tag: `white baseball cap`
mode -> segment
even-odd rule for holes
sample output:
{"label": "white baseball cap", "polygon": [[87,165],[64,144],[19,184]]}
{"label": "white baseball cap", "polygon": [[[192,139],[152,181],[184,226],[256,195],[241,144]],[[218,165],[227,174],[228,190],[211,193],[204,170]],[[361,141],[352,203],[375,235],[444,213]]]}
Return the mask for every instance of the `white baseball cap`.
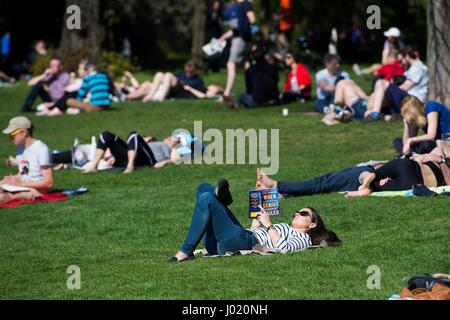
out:
{"label": "white baseball cap", "polygon": [[394,37],[399,38],[401,36],[401,32],[398,28],[394,27],[393,27],[388,30],[389,31],[384,32],[384,36],[387,37]]}
{"label": "white baseball cap", "polygon": [[4,134],[8,135],[20,129],[30,129],[33,127],[31,122],[28,118],[24,117],[18,117],[11,119],[8,126],[3,132]]}

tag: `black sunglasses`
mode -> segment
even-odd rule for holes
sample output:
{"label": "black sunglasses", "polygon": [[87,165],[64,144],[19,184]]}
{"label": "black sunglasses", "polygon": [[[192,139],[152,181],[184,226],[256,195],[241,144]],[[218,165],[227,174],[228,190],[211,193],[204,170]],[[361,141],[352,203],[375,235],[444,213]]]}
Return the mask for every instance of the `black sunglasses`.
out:
{"label": "black sunglasses", "polygon": [[294,214],[294,219],[297,215],[298,214],[303,217],[310,217],[313,223],[315,223],[315,219],[314,219],[313,215],[312,215],[307,211],[302,211],[298,212]]}

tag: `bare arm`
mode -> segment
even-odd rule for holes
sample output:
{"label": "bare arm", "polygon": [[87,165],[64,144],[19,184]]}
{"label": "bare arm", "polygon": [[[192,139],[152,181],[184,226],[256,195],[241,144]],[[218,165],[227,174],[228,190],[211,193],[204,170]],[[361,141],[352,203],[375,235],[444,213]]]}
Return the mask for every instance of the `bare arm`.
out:
{"label": "bare arm", "polygon": [[247,17],[251,25],[255,24],[256,22],[256,16],[254,12],[255,11],[250,11],[248,12],[247,13]]}
{"label": "bare arm", "polygon": [[[260,206],[261,212],[257,219],[261,225],[263,227],[267,229],[271,226],[272,226],[272,221],[271,223],[270,217],[264,209],[264,208]],[[279,233],[278,232],[275,228],[271,228],[268,232],[270,238],[273,245],[276,246],[278,242],[279,242],[281,238]]]}
{"label": "bare arm", "polygon": [[49,70],[46,70],[44,73],[39,76],[37,76],[29,80],[28,85],[29,86],[34,86],[40,82],[44,79],[49,75]]}
{"label": "bare arm", "polygon": [[400,87],[400,89],[405,90],[403,91],[408,91],[413,88],[416,84],[416,83],[410,80],[406,80]]}
{"label": "bare arm", "polygon": [[413,138],[411,138],[412,142],[415,143],[424,141],[435,140],[436,138],[438,127],[439,116],[437,112],[433,112],[429,114],[428,114],[427,118],[428,122],[427,134]]}
{"label": "bare arm", "polygon": [[22,181],[21,186],[38,190],[40,192],[46,193],[50,191],[54,186],[53,171],[51,167],[43,167],[42,170],[43,180],[38,182],[23,182]]}
{"label": "bare arm", "polygon": [[219,38],[219,41],[224,42],[222,41],[227,41],[229,39],[233,37],[233,32],[234,31],[230,30],[228,31]]}
{"label": "bare arm", "polygon": [[325,81],[320,81],[318,84],[319,88],[323,91],[330,92],[334,92],[336,88],[335,85],[329,84]]}
{"label": "bare arm", "polygon": [[191,93],[196,97],[200,99],[204,99],[206,98],[206,94],[189,86],[185,85],[184,88],[185,90]]}

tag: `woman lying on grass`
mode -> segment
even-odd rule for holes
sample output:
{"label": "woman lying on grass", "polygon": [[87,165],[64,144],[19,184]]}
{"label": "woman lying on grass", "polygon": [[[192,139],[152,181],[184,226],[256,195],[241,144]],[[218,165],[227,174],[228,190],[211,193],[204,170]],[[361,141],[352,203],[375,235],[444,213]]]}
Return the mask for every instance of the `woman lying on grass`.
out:
{"label": "woman lying on grass", "polygon": [[[438,141],[438,148],[434,149],[432,153],[424,155],[415,156],[410,159],[398,159],[390,162],[379,169],[366,175],[362,184],[358,191],[348,193],[347,197],[369,196],[372,192],[393,191],[399,191],[410,190],[416,185],[423,185],[428,188],[440,187],[450,185],[450,158],[447,157],[450,155],[450,142]],[[382,186],[379,184],[380,180],[388,179],[388,182]]]}
{"label": "woman lying on grass", "polygon": [[185,157],[193,157],[200,152],[203,152],[203,146],[199,140],[195,137],[181,133],[177,133],[161,142],[157,141],[151,137],[144,138],[135,132],[130,134],[126,143],[119,137],[109,132],[103,132],[100,136],[98,141],[94,159],[81,170],[85,173],[95,173],[101,160],[105,160],[105,156],[108,151],[111,155],[107,161],[108,165],[118,168],[126,168],[123,174],[129,174],[137,167],[149,166],[155,168],[160,169],[171,163],[176,163],[180,161]]}
{"label": "woman lying on grass", "polygon": [[222,255],[228,252],[235,252],[243,250],[252,250],[257,244],[283,252],[294,252],[313,246],[320,245],[324,240],[330,246],[340,245],[340,241],[334,232],[327,230],[323,221],[317,211],[311,208],[304,208],[294,214],[294,218],[291,225],[285,224],[279,224],[273,225],[269,216],[262,207],[261,214],[253,222],[250,229],[244,229],[228,207],[233,201],[229,189],[229,183],[225,180],[220,180],[217,189],[208,184],[203,184],[198,187],[196,195],[196,204],[191,225],[185,241],[178,252],[173,258],[169,259],[169,263],[177,263],[192,260],[194,251],[202,239],[209,255]]}

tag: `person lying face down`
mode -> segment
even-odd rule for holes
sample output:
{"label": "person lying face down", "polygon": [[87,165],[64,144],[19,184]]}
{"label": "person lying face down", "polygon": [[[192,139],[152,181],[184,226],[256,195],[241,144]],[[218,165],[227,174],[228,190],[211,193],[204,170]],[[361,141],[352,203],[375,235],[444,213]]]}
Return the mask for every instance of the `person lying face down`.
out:
{"label": "person lying face down", "polygon": [[324,241],[330,246],[339,245],[340,241],[334,232],[327,230],[323,221],[317,211],[311,208],[304,208],[295,213],[291,225],[285,223],[272,225],[271,218],[261,206],[261,214],[253,221],[250,229],[244,229],[228,207],[233,202],[227,180],[220,180],[217,188],[209,184],[203,184],[198,187],[196,195],[196,204],[191,225],[185,240],[177,254],[167,262],[172,263],[178,263],[194,259],[194,251],[202,240],[209,255],[222,255],[228,252],[237,252],[243,250],[252,250],[257,244],[282,252],[293,252],[302,250],[312,246],[324,245]]}

